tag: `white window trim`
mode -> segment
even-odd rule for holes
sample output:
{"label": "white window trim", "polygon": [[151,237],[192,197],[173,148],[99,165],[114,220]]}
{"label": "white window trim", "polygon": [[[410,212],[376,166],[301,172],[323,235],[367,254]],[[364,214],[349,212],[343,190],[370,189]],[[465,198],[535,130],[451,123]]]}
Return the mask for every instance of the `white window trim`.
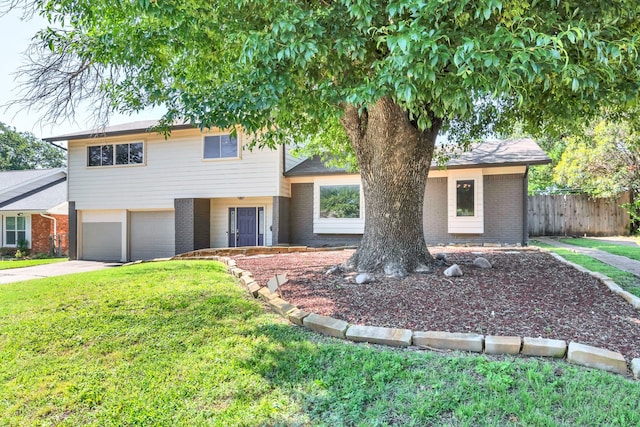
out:
{"label": "white window trim", "polygon": [[240,131],[236,131],[237,151],[237,156],[233,157],[206,158],[205,157],[205,141],[206,137],[217,136],[231,135],[231,131],[220,131],[218,132],[211,132],[203,133],[201,141],[201,151],[202,161],[207,162],[216,162],[227,161],[242,160],[242,151],[243,143]]}
{"label": "white window trim", "polygon": [[[347,177],[332,177],[318,178],[314,180],[313,232],[316,234],[363,234],[364,230],[365,216],[365,212],[364,197],[362,189],[362,184],[359,176]],[[360,188],[360,218],[320,218],[320,186],[334,186],[336,185],[358,185]]]}
{"label": "white window trim", "polygon": [[[447,195],[448,217],[448,234],[484,234],[484,228],[483,174],[482,169],[469,169],[467,170],[449,170],[447,179],[448,197]],[[474,216],[457,216],[456,212],[457,204],[457,194],[456,187],[457,181],[463,181],[466,180],[474,180]]]}
{"label": "white window trim", "polygon": [[[147,162],[147,143],[146,139],[140,139],[142,140],[128,141],[111,142],[95,143],[87,144],[85,147],[85,168],[91,170],[95,169],[112,168],[118,168],[125,167],[123,168],[146,166]],[[134,144],[137,143],[143,143],[143,163],[119,164],[115,164],[116,149],[115,145]],[[92,166],[89,165],[89,153],[88,151],[90,147],[104,146],[105,145],[112,145],[114,154],[114,164],[110,165]]]}
{"label": "white window trim", "polygon": [[[2,215],[0,223],[1,224],[0,247],[7,247],[14,248],[18,246],[16,241],[16,244],[8,244],[6,241],[6,231],[7,233],[6,219],[9,217],[18,217],[19,212],[12,213],[8,212]],[[27,241],[27,246],[30,250],[32,246],[31,225],[31,214],[22,214],[25,219],[25,238]]]}

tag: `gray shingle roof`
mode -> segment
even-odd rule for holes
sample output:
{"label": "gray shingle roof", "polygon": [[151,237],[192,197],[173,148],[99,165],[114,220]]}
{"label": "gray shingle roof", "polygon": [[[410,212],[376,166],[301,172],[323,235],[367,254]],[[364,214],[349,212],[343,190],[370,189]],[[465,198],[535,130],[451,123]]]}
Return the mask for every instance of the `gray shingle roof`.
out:
{"label": "gray shingle roof", "polygon": [[[470,151],[460,153],[448,161],[446,165],[447,169],[456,169],[501,166],[536,165],[551,163],[550,159],[542,149],[530,137],[504,140],[489,140],[474,145]],[[344,174],[349,172],[342,168],[327,168],[317,155],[302,162],[285,173],[286,176],[307,176]],[[434,162],[431,167],[435,168],[437,166]]]}
{"label": "gray shingle roof", "polygon": [[[99,129],[88,130],[51,137],[43,138],[46,141],[52,142],[57,141],[67,141],[80,139],[124,135],[129,135],[149,132],[150,129],[158,125],[160,121],[154,120],[146,120],[110,126]],[[188,123],[182,122],[175,122],[171,130],[185,129],[194,128],[194,126]]]}
{"label": "gray shingle roof", "polygon": [[66,169],[61,168],[56,169],[19,171],[12,171],[0,172],[0,211],[13,211],[17,210],[30,211],[41,211],[49,209],[67,201]]}

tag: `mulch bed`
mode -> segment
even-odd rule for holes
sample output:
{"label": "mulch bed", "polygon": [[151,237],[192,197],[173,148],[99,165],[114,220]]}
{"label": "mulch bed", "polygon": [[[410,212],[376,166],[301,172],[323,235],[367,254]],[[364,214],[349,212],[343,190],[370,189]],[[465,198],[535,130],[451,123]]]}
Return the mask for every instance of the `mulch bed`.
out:
{"label": "mulch bed", "polygon": [[[598,280],[558,261],[547,254],[530,250],[495,250],[484,248],[432,248],[431,252],[446,252],[448,263],[458,263],[464,271],[464,277],[448,278],[442,274],[446,266],[438,266],[434,274],[411,275],[403,279],[378,278],[372,283],[361,285],[355,283],[354,274],[325,274],[331,266],[344,262],[354,251],[307,252],[235,257],[239,267],[250,271],[262,286],[277,273],[286,273],[289,280],[280,290],[282,298],[306,311],[333,317],[355,324],[402,328],[424,331],[433,330],[509,336],[554,338],[578,342],[621,352],[628,361],[640,357],[640,313]],[[478,255],[487,258],[493,265],[493,269],[481,269],[471,264]]]}

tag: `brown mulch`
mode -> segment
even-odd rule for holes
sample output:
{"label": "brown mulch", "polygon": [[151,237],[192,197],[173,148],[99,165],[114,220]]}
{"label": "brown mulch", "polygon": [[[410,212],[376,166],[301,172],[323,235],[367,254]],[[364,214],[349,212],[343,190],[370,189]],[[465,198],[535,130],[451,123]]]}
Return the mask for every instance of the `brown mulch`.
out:
{"label": "brown mulch", "polygon": [[[422,331],[434,330],[454,332],[469,332],[491,335],[552,338],[578,342],[621,352],[628,361],[640,357],[640,312],[596,279],[556,260],[548,254],[530,250],[493,250],[485,248],[432,248],[432,252],[446,252],[449,263],[458,263],[464,271],[464,277],[448,278],[442,274],[445,266],[436,267],[435,274],[415,275],[402,279],[379,277],[372,283],[361,285],[355,283],[354,274],[325,274],[331,266],[344,262],[354,251],[304,252],[272,255],[238,256],[236,260],[239,267],[250,271],[262,286],[277,273],[286,273],[289,281],[279,289],[282,297],[303,310],[344,320],[352,324],[405,328]],[[484,256],[494,265],[492,269],[481,269],[471,264],[477,256]]]}

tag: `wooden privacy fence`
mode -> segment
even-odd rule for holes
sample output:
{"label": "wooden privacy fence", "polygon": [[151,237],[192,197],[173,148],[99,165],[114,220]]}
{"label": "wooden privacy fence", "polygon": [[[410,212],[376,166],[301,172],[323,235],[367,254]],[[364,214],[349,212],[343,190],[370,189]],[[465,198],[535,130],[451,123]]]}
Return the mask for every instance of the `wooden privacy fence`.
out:
{"label": "wooden privacy fence", "polygon": [[626,192],[616,200],[610,199],[593,199],[583,194],[555,195],[540,195],[528,197],[528,230],[530,236],[571,236],[578,235],[601,236],[624,235],[629,234],[630,219],[628,213],[619,206],[629,202],[630,195]]}

